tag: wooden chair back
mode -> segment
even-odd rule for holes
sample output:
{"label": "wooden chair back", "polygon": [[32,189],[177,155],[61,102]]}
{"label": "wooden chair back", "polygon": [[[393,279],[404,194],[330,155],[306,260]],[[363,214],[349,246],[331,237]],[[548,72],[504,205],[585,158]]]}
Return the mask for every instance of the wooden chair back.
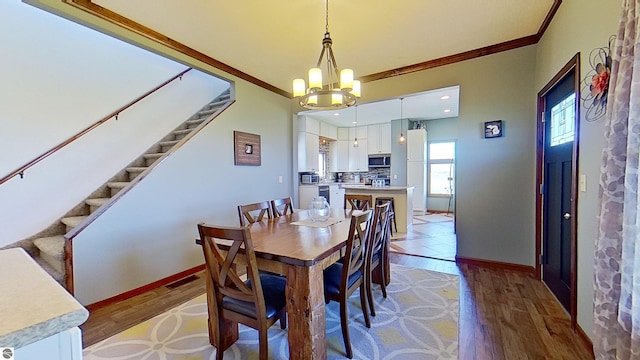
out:
{"label": "wooden chair back", "polygon": [[274,217],[278,217],[289,214],[293,213],[293,207],[291,197],[285,197],[287,198],[277,199],[271,201],[272,213]]}
{"label": "wooden chair back", "polygon": [[352,209],[363,210],[367,210],[373,207],[373,201],[371,195],[347,194],[346,193],[344,200],[344,208],[348,210],[348,204]]}
{"label": "wooden chair back", "polygon": [[[237,336],[237,325],[233,331],[224,331],[222,326],[228,322],[244,324],[259,331],[259,359],[264,360],[268,359],[267,329],[279,319],[282,329],[286,328],[286,320],[285,279],[277,277],[280,283],[279,287],[265,275],[259,273],[250,233],[248,227],[224,227],[199,224],[198,229],[205,259],[207,279],[207,305],[209,317],[208,323],[210,343],[217,348],[216,359],[222,360],[224,351],[229,345],[229,338]],[[215,239],[222,239],[229,242],[229,247],[228,251],[221,251]],[[246,267],[247,280],[243,282],[236,269]],[[275,308],[275,312],[269,318],[266,310],[268,306]],[[264,289],[260,279],[264,276],[267,285],[271,285]],[[264,296],[265,291],[270,293],[270,297],[266,300]]]}
{"label": "wooden chair back", "polygon": [[[238,211],[240,223],[241,226],[245,226],[254,223],[258,221],[262,221],[266,214],[268,219],[272,219],[271,204],[267,201],[243,205],[238,205]],[[256,217],[255,212],[258,212]]]}
{"label": "wooden chair back", "polygon": [[376,205],[372,220],[370,223],[371,227],[368,234],[369,238],[366,257],[366,266],[367,279],[366,288],[369,307],[372,315],[375,316],[375,309],[373,300],[372,283],[373,272],[377,272],[380,279],[384,279],[380,283],[384,298],[387,297],[385,281],[386,275],[386,271],[385,264],[382,263],[385,256],[387,245],[390,240],[390,233],[391,229],[390,218],[390,202],[386,202],[380,205]]}
{"label": "wooden chair back", "polygon": [[[368,233],[371,228],[372,211],[368,211],[361,214],[352,216],[346,246],[346,250],[343,263],[342,283],[348,286],[348,278],[358,271],[362,271],[363,276],[365,274],[366,264],[366,249],[368,246],[369,235]],[[353,283],[352,288],[355,290],[357,283]],[[353,291],[346,291],[350,293]]]}

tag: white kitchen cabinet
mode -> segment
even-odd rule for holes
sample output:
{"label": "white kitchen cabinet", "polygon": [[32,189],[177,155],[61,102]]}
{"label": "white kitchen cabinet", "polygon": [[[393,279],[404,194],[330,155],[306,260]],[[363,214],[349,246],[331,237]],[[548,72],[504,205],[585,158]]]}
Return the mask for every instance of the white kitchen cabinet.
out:
{"label": "white kitchen cabinet", "polygon": [[334,125],[324,122],[320,121],[320,131],[319,135],[325,138],[331,139],[333,140],[337,140],[338,136],[337,131],[337,127]]}
{"label": "white kitchen cabinet", "polygon": [[330,207],[339,209],[343,209],[344,208],[344,204],[345,190],[341,188],[337,185],[331,185],[329,189],[330,189]]}
{"label": "white kitchen cabinet", "polygon": [[348,140],[353,141],[357,134],[357,138],[359,143],[364,142],[366,142],[367,136],[367,127],[365,126],[360,126],[358,127],[348,128],[349,135],[348,136]]}
{"label": "white kitchen cabinet", "polygon": [[337,128],[337,132],[338,140],[349,140],[349,128],[340,127],[342,128]]}
{"label": "white kitchen cabinet", "polygon": [[52,360],[82,360],[82,342],[81,331],[78,327],[74,327],[65,331],[61,332],[19,348],[15,349],[15,359],[26,360],[39,360],[43,359]]}
{"label": "white kitchen cabinet", "polygon": [[368,154],[367,147],[368,149],[366,138],[361,141],[358,137],[359,147],[353,147],[353,141],[349,141],[349,172],[364,172],[368,171]]}
{"label": "white kitchen cabinet", "polygon": [[331,143],[330,146],[330,155],[331,161],[330,168],[330,172],[349,172],[349,146],[350,142],[347,140],[339,140]]}
{"label": "white kitchen cabinet", "polygon": [[307,116],[299,116],[300,123],[299,126],[299,131],[303,132],[312,133],[310,134],[320,135],[320,122],[316,119],[311,118]]}
{"label": "white kitchen cabinet", "polygon": [[371,125],[367,126],[367,131],[368,153],[373,155],[382,154],[391,154],[391,126],[390,122],[385,124],[381,124]]}
{"label": "white kitchen cabinet", "polygon": [[298,172],[315,172],[319,171],[319,164],[318,160],[319,148],[319,135],[305,132],[299,132],[298,141]]}
{"label": "white kitchen cabinet", "polygon": [[318,196],[318,185],[299,185],[299,193],[298,208],[303,209],[308,209],[311,202],[314,198]]}

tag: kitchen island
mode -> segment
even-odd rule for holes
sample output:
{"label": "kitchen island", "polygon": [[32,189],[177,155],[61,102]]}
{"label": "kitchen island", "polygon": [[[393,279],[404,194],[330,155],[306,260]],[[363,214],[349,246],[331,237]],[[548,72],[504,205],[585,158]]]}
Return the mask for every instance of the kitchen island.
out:
{"label": "kitchen island", "polygon": [[392,197],[394,200],[395,215],[398,231],[402,233],[406,233],[409,226],[412,225],[413,205],[413,193],[414,187],[400,186],[395,186],[375,187],[367,185],[348,184],[344,184],[340,186],[345,190],[345,194],[371,195],[374,203],[378,197]]}
{"label": "kitchen island", "polygon": [[0,251],[0,287],[3,291],[0,295],[0,342],[0,347],[10,347],[15,349],[15,359],[26,360],[74,360],[82,358],[82,348],[81,333],[78,326],[87,320],[89,313],[82,305],[48,274],[21,248],[13,248]]}

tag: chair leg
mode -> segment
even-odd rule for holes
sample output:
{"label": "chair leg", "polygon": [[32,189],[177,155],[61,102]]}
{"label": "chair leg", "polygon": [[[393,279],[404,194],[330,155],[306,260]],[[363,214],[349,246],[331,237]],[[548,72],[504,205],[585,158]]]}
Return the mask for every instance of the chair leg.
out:
{"label": "chair leg", "polygon": [[369,308],[372,316],[376,316],[373,300],[372,287],[372,279],[371,272],[372,274],[372,269],[371,269],[367,271],[367,278],[365,282],[366,286],[367,300],[368,298]]}
{"label": "chair leg", "polygon": [[[218,327],[215,332],[215,339],[216,355],[216,360],[223,360],[224,351],[222,348],[222,336],[219,330],[221,329],[221,325],[219,324],[218,323]],[[217,320],[220,321],[222,320]]]}
{"label": "chair leg", "polygon": [[[284,311],[279,320],[281,329],[286,329],[287,325],[287,320],[286,311],[285,313]],[[385,296],[386,298],[386,295]]]}
{"label": "chair leg", "polygon": [[343,299],[340,303],[341,329],[342,328],[343,339],[345,346],[346,352],[346,356],[350,359],[354,358],[353,357],[349,333],[348,322],[348,318],[347,299]]}
{"label": "chair leg", "polygon": [[360,287],[360,297],[362,310],[365,320],[365,324],[367,328],[371,328],[371,324],[368,311],[367,310],[366,288],[366,282],[363,282],[361,286]]}
{"label": "chair leg", "polygon": [[262,360],[268,360],[268,345],[267,328],[264,328],[260,327],[259,332],[259,359]]}

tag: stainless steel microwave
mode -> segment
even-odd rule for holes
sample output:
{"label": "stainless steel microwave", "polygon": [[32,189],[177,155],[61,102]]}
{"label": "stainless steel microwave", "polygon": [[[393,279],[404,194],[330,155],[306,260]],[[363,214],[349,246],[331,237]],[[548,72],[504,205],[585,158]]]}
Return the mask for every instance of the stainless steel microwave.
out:
{"label": "stainless steel microwave", "polygon": [[315,184],[319,183],[319,176],[317,175],[304,174],[302,175],[301,176],[301,184]]}
{"label": "stainless steel microwave", "polygon": [[381,168],[390,167],[391,157],[390,155],[370,155],[368,159],[368,167],[371,168]]}

